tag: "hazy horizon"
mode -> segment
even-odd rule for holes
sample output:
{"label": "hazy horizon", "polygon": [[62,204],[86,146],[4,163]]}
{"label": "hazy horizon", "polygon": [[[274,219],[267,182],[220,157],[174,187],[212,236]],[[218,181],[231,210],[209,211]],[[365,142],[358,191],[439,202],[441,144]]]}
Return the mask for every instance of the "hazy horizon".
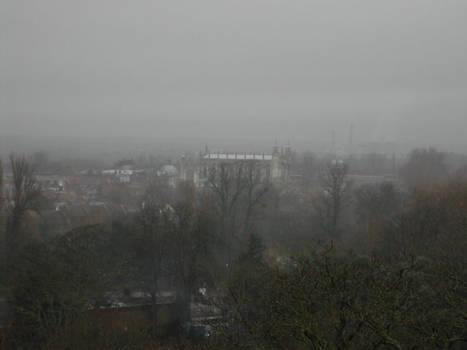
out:
{"label": "hazy horizon", "polygon": [[247,140],[265,146],[277,139],[298,144],[330,144],[333,131],[338,143],[345,144],[349,138],[349,126],[354,124],[354,142],[389,141],[409,145],[444,145],[446,149],[464,151],[467,147],[467,80],[466,1],[395,0],[388,2],[361,0],[353,2],[305,1],[270,1],[262,0],[227,2],[210,0],[190,1],[122,1],[4,0],[0,5],[0,137],[19,143],[48,144],[62,140],[56,147],[61,148],[69,139],[108,139],[193,140],[208,143],[212,140]]}

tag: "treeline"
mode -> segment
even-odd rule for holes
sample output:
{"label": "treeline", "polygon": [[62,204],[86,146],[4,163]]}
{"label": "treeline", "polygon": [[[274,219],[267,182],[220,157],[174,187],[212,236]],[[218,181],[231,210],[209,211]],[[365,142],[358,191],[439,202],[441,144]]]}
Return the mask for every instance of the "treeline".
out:
{"label": "treeline", "polygon": [[[6,349],[124,349],[158,348],[160,324],[157,299],[163,290],[177,290],[175,338],[171,342],[173,348],[193,348],[193,342],[187,339],[183,327],[190,319],[190,304],[201,286],[209,292],[206,302],[222,310],[223,320],[214,325],[212,338],[195,346],[217,349],[460,349],[467,344],[467,183],[460,168],[454,173],[446,172],[445,155],[434,150],[416,150],[398,170],[400,180],[354,185],[349,177],[349,162],[330,159],[313,168],[311,158],[306,158],[312,181],[293,186],[278,186],[266,180],[258,163],[222,163],[211,169],[203,190],[183,182],[174,190],[163,176],[151,176],[138,213],[106,224],[82,227],[59,237],[48,239],[29,235],[26,217],[34,208],[38,189],[31,166],[24,158],[12,156],[10,162],[13,178],[13,200],[2,200],[3,263],[1,289],[10,302],[14,322],[2,330],[1,345]],[[150,295],[152,320],[147,327],[129,321],[127,329],[114,328],[89,315],[107,305],[114,294],[129,295],[133,290]]]}
{"label": "treeline", "polygon": [[[3,222],[2,229],[3,265],[1,281],[3,296],[8,299],[13,318],[11,324],[4,328],[0,343],[5,349],[119,348],[132,345],[137,348],[158,338],[157,299],[161,291],[176,289],[176,323],[180,326],[189,319],[189,302],[202,273],[200,266],[210,258],[207,246],[219,244],[214,237],[211,215],[202,197],[195,200],[193,189],[189,186],[181,186],[176,193],[168,187],[165,178],[154,176],[150,182],[138,213],[104,225],[82,226],[62,236],[47,239],[30,235],[27,217],[29,211],[34,211],[34,201],[40,191],[30,166],[24,157],[11,156],[13,186],[12,197],[5,201],[6,207],[2,214]],[[111,308],[111,303],[122,294],[127,297],[134,291],[150,296],[153,319],[147,328],[108,330],[109,324],[92,316],[94,310]]]}
{"label": "treeline", "polygon": [[455,182],[421,189],[407,197],[403,210],[385,219],[372,231],[375,241],[370,251],[364,248],[350,250],[337,241],[318,246],[307,254],[291,258],[284,264],[275,266],[260,260],[253,262],[240,262],[226,294],[225,302],[235,324],[240,325],[233,334],[230,329],[224,329],[232,344],[226,348],[308,349],[464,349],[467,343],[467,270],[465,253],[467,246],[466,205],[467,187],[465,183]]}

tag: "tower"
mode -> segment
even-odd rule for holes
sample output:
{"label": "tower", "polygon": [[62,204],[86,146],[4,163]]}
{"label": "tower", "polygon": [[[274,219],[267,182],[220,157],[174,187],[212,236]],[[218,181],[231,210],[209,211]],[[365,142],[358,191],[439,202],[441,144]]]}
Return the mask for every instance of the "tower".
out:
{"label": "tower", "polygon": [[276,144],[273,148],[271,163],[271,178],[273,181],[278,180],[281,178],[281,155],[279,152],[278,146]]}
{"label": "tower", "polygon": [[335,132],[336,131],[332,130],[331,139],[331,153],[334,154],[336,153],[336,137]]}

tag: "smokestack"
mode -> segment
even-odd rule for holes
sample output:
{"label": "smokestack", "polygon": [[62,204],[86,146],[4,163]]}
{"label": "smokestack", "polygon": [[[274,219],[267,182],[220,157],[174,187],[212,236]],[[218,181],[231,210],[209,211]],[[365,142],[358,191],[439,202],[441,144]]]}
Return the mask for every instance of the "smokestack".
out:
{"label": "smokestack", "polygon": [[336,145],[335,132],[336,131],[332,130],[332,136],[331,134],[332,140],[331,139],[332,144],[332,148],[331,149],[333,154],[337,153],[336,152]]}

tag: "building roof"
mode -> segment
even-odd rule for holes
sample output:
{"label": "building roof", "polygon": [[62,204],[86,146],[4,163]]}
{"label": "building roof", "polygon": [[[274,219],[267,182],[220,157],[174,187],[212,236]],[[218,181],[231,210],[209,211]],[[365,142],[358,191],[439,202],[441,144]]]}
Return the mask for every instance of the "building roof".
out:
{"label": "building roof", "polygon": [[219,159],[226,160],[253,160],[268,161],[272,160],[272,155],[261,153],[263,154],[247,153],[209,153],[203,156],[204,159],[221,160]]}
{"label": "building roof", "polygon": [[177,176],[178,174],[178,170],[174,165],[168,164],[162,167],[160,172],[162,175],[169,176]]}

